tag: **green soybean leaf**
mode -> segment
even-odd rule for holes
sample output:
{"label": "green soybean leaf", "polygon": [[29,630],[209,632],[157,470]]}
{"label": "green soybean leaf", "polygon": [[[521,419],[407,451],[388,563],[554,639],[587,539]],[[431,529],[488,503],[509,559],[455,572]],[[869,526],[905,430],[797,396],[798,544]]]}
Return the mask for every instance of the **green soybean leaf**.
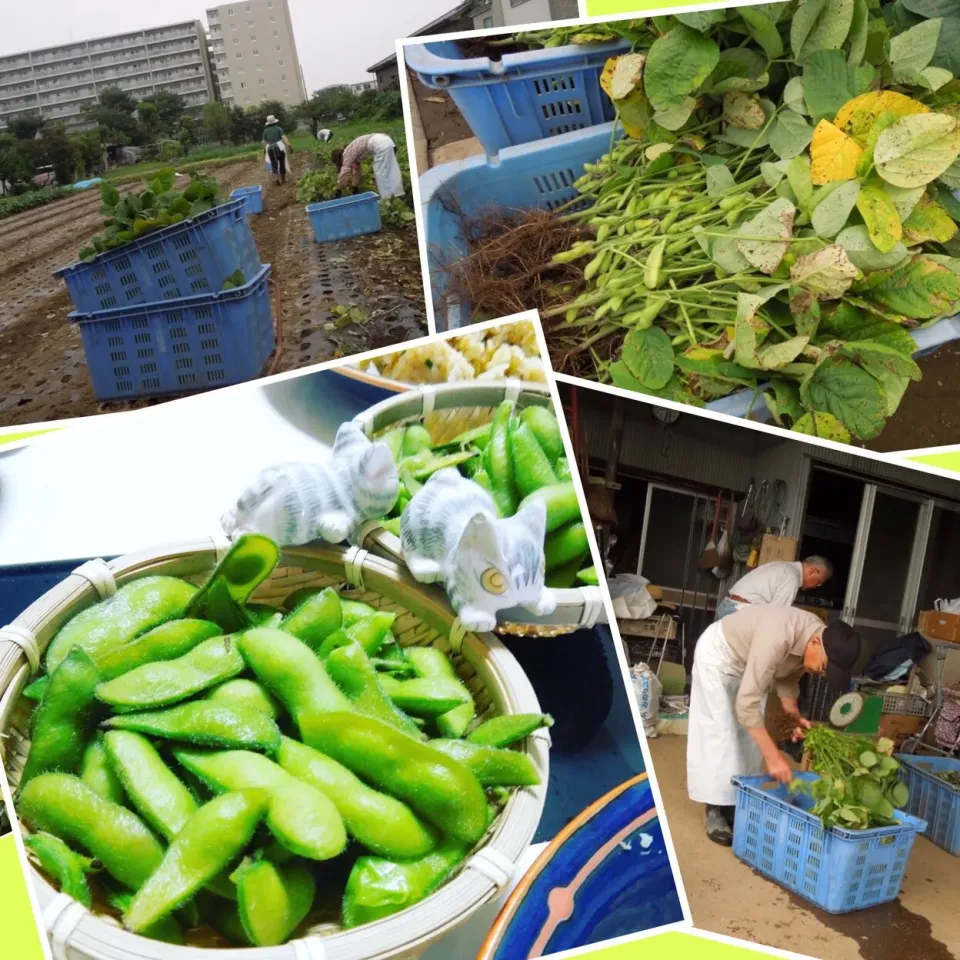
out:
{"label": "green soybean leaf", "polygon": [[772,383],[776,404],[781,417],[787,418],[794,423],[803,416],[804,412],[800,396],[799,386],[794,382],[780,378],[775,378]]}
{"label": "green soybean leaf", "polygon": [[810,169],[810,159],[805,155],[800,155],[792,159],[786,173],[788,181],[801,209],[809,212],[814,198],[814,191]]}
{"label": "green soybean leaf", "polygon": [[812,141],[813,129],[801,115],[789,109],[779,113],[774,121],[770,134],[770,146],[779,157],[784,160],[791,159],[802,153]]}
{"label": "green soybean leaf", "polygon": [[954,77],[960,76],[960,14],[950,13],[952,14],[943,18],[937,47],[930,66],[947,70]]}
{"label": "green soybean leaf", "polygon": [[720,52],[717,64],[703,85],[703,90],[718,96],[730,90],[739,90],[760,89],[770,80],[766,73],[768,63],[767,59],[757,51],[747,47],[735,47]]}
{"label": "green soybean leaf", "polygon": [[960,275],[928,256],[919,255],[894,268],[871,272],[852,287],[853,291],[864,300],[893,314],[920,320],[931,319],[957,312],[960,307]]}
{"label": "green soybean leaf", "polygon": [[784,51],[783,43],[775,21],[770,18],[762,8],[751,6],[744,6],[737,11],[745,22],[751,36],[771,60],[779,58],[783,55]]}
{"label": "green soybean leaf", "polygon": [[960,222],[960,198],[958,198],[951,192],[942,187],[938,187],[936,197],[937,201],[949,214],[955,221]]}
{"label": "green soybean leaf", "polygon": [[769,326],[760,318],[756,316],[756,312],[765,301],[764,297],[740,292],[738,296],[734,343],[736,362],[745,368],[755,368],[760,366],[758,351],[760,343],[769,330]]}
{"label": "green soybean leaf", "polygon": [[743,224],[738,233],[742,236],[737,245],[740,253],[758,270],[771,275],[779,265],[788,248],[787,241],[791,238],[797,208],[788,199],[780,197]]}
{"label": "green soybean leaf", "polygon": [[683,127],[689,119],[696,107],[696,100],[691,97],[686,97],[680,103],[662,110],[656,110],[653,117],[654,121],[666,130],[675,131]]}
{"label": "green soybean leaf", "polygon": [[854,0],[805,0],[799,6],[794,14],[791,26],[791,46],[796,60],[802,60],[819,51],[826,50],[839,50],[848,36],[853,20]]}
{"label": "green soybean leaf", "polygon": [[905,242],[912,246],[928,242],[947,243],[957,232],[957,225],[944,208],[934,200],[923,197],[903,224],[903,234]]}
{"label": "green soybean leaf", "polygon": [[683,24],[678,24],[664,36],[657,39],[650,48],[644,74],[644,85],[648,98],[657,110],[666,110],[681,105],[689,94],[699,89],[717,65],[719,58],[719,48],[715,42]]}
{"label": "green soybean leaf", "polygon": [[819,300],[813,292],[793,285],[790,289],[790,308],[798,334],[812,337],[818,330],[821,317],[821,309]]}
{"label": "green soybean leaf", "polygon": [[856,201],[856,205],[867,227],[871,241],[881,253],[891,252],[902,239],[902,226],[899,215],[890,197],[882,187],[868,183],[861,188]]}
{"label": "green soybean leaf", "polygon": [[713,262],[720,268],[728,273],[734,274],[749,270],[750,265],[740,252],[736,235],[732,233],[724,236],[712,238],[711,251],[710,255]]}
{"label": "green soybean leaf", "polygon": [[890,184],[884,184],[883,188],[892,201],[901,221],[905,221],[911,214],[925,192],[925,187],[906,188],[896,187]]}
{"label": "green soybean leaf", "polygon": [[878,139],[874,152],[874,161],[881,177],[888,182],[901,187],[924,186],[943,174],[960,156],[960,121],[946,114],[934,113],[922,113],[904,117],[895,125],[885,130]]}
{"label": "green soybean leaf", "polygon": [[849,37],[848,63],[856,65],[861,63],[864,59],[866,54],[869,32],[869,26],[870,20],[867,0],[854,0],[854,8]]}
{"label": "green soybean leaf", "polygon": [[767,345],[759,350],[758,355],[760,368],[764,370],[775,370],[783,367],[791,363],[799,357],[809,342],[809,336],[796,336],[780,343]]}
{"label": "green soybean leaf", "polygon": [[771,188],[775,187],[782,181],[786,174],[777,164],[769,162],[763,162],[761,165],[761,174],[766,184]]}
{"label": "green soybean leaf", "polygon": [[942,24],[942,20],[938,18],[925,21],[890,39],[890,62],[895,80],[901,80],[921,71],[931,63],[937,47]]}
{"label": "green soybean leaf", "polygon": [[836,242],[845,249],[849,258],[861,271],[866,272],[894,267],[903,262],[908,255],[907,248],[900,242],[887,252],[881,252],[870,239],[868,228],[864,225],[856,224],[842,230],[836,237]]}
{"label": "green soybean leaf", "polygon": [[657,390],[648,388],[633,375],[622,361],[616,361],[607,368],[614,385],[623,389],[663,399],[673,400],[677,402],[691,403],[691,399],[687,393],[683,380],[676,376],[672,377],[665,386]]}
{"label": "green soybean leaf", "polygon": [[803,67],[803,77],[805,101],[812,117],[816,121],[833,118],[844,104],[855,97],[869,90],[875,74],[873,68],[868,65],[850,65],[841,50],[819,50],[809,56]]}
{"label": "green soybean leaf", "polygon": [[688,349],[685,353],[675,356],[674,361],[677,367],[685,372],[715,379],[726,379],[741,384],[748,384],[756,380],[756,371],[747,368],[731,360],[725,358],[722,350],[697,347]]}
{"label": "green soybean leaf", "polygon": [[806,115],[809,113],[804,96],[804,82],[802,78],[798,76],[790,79],[784,88],[783,95],[783,103],[791,110],[802,115]]}
{"label": "green soybean leaf", "polygon": [[632,375],[648,389],[659,389],[665,386],[673,374],[673,349],[669,336],[658,325],[643,329],[632,329],[627,335],[624,341],[621,358]]}
{"label": "green soybean leaf", "polygon": [[829,357],[819,363],[801,385],[801,396],[805,405],[812,410],[831,414],[845,426],[853,436],[866,440],[876,437],[883,427],[886,416],[886,401],[882,387],[875,378],[851,361],[841,357]]}
{"label": "green soybean leaf", "polygon": [[918,382],[921,378],[920,369],[911,357],[905,355],[895,349],[884,344],[867,341],[845,343],[841,348],[840,354],[854,361],[860,366],[879,379],[886,375],[893,375],[899,377],[905,377]]}
{"label": "green soybean leaf", "polygon": [[728,13],[724,10],[708,10],[710,11],[679,13],[673,15],[675,19],[687,26],[702,33],[707,31],[713,26],[726,20]]}
{"label": "green soybean leaf", "polygon": [[836,417],[829,413],[816,411],[802,415],[793,425],[792,430],[799,433],[841,443],[849,444],[851,440],[850,432]]}
{"label": "green soybean leaf", "polygon": [[856,204],[860,191],[860,183],[856,179],[843,182],[827,197],[814,208],[812,215],[812,225],[819,236],[830,239],[835,238],[845,226]]}
{"label": "green soybean leaf", "polygon": [[919,17],[930,18],[955,16],[960,18],[960,0],[900,0],[902,7]]}
{"label": "green soybean leaf", "polygon": [[723,102],[723,118],[727,123],[739,128],[747,130],[758,130],[763,127],[766,121],[766,117],[757,97],[738,91],[724,93]]}
{"label": "green soybean leaf", "polygon": [[726,165],[717,165],[709,167],[706,174],[706,183],[707,195],[711,197],[721,196],[726,193],[736,188],[736,183],[729,169]]}

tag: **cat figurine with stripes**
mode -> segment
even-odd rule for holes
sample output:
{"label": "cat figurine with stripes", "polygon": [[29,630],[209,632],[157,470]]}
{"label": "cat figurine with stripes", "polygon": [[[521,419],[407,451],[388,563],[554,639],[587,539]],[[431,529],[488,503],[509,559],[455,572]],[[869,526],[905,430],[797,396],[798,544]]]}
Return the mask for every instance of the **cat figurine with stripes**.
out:
{"label": "cat figurine with stripes", "polygon": [[342,424],[338,430],[329,463],[323,464],[294,462],[278,464],[265,469],[240,497],[233,508],[222,516],[221,524],[230,540],[243,533],[259,533],[272,539],[281,546],[303,545],[319,537],[330,543],[355,542],[360,528],[366,521],[385,516],[392,510],[399,493],[398,470],[389,449],[383,442],[370,442],[360,424],[350,421]]}
{"label": "cat figurine with stripes", "polygon": [[401,526],[402,556],[415,580],[426,583],[443,582],[451,604],[466,630],[484,632],[494,629],[498,611],[521,606],[539,615],[551,614],[557,607],[553,591],[545,587],[544,547],[546,515],[542,501],[531,502],[510,518],[499,518],[492,497],[482,486],[461,476],[453,467],[438,471],[413,497],[403,512]]}

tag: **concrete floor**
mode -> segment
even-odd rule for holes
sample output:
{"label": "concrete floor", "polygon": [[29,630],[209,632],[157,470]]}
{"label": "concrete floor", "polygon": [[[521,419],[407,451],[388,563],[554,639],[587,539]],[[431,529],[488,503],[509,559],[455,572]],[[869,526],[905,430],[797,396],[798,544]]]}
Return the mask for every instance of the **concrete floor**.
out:
{"label": "concrete floor", "polygon": [[735,858],[730,850],[710,842],[704,833],[702,807],[689,801],[686,791],[685,758],[686,736],[664,736],[649,741],[652,758],[694,923],[701,929],[827,960],[957,960],[960,956],[960,861],[922,837],[916,838],[901,896],[893,903],[841,916],[827,914],[766,879]]}

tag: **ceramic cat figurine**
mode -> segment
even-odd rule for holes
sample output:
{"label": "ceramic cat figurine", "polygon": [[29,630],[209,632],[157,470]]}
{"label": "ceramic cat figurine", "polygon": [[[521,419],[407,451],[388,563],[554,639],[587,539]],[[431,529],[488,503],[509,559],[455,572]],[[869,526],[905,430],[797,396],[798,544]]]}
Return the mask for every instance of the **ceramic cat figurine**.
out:
{"label": "ceramic cat figurine", "polygon": [[325,464],[303,463],[285,463],[268,467],[242,494],[234,507],[220,518],[223,529],[231,539],[242,533],[255,532],[269,537],[281,546],[300,545],[320,537],[331,544],[353,539],[364,521],[387,515],[395,504],[399,490],[398,471],[389,449],[383,442],[370,442],[359,424],[351,421],[342,424],[338,430],[329,462]]}
{"label": "ceramic cat figurine", "polygon": [[438,471],[413,497],[403,513],[401,528],[402,555],[413,577],[421,582],[444,582],[449,600],[464,626],[471,631],[490,631],[497,625],[496,611],[521,606],[541,616],[556,610],[555,593],[544,586],[545,571],[544,548],[546,517],[542,501],[529,504],[511,518],[499,518],[492,498],[483,487],[462,477],[456,469],[449,468]]}

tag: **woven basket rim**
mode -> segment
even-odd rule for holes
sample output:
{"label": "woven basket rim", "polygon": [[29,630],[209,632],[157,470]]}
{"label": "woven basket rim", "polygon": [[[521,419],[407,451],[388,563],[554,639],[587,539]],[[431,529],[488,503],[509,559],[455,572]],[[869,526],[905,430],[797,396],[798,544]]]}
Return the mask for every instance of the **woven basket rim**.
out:
{"label": "woven basket rim", "polygon": [[[52,940],[65,937],[72,955],[107,960],[149,957],[153,960],[201,960],[216,955],[254,960],[297,960],[322,956],[326,960],[386,960],[423,950],[497,895],[501,886],[469,864],[479,851],[475,849],[462,870],[424,901],[383,920],[323,937],[314,935],[276,947],[250,948],[208,948],[167,944],[133,935],[55,890],[31,862],[30,872]],[[428,628],[449,639],[449,628],[457,618],[442,591],[416,582],[402,566],[365,550],[320,544],[283,548],[276,569],[294,567],[342,577],[345,582],[379,594],[407,609]],[[542,776],[539,786],[516,790],[478,850],[491,850],[515,865],[532,840],[544,807],[549,776],[549,761],[545,738],[534,736],[524,746]],[[226,552],[227,544],[208,538],[127,554],[102,565],[120,585],[150,574],[193,576],[211,570]],[[534,691],[518,662],[494,635],[467,633],[459,651],[501,700],[512,702],[512,712],[542,712]],[[36,635],[42,652],[58,627],[80,608],[101,599],[101,594],[86,575],[74,572],[35,601],[10,624]],[[0,732],[9,729],[12,711],[31,673],[22,649],[9,639],[0,638]],[[69,918],[70,929],[57,931],[58,920]]]}
{"label": "woven basket rim", "polygon": [[[421,418],[435,412],[474,406],[495,407],[506,398],[520,399],[526,397],[538,403],[544,400],[552,407],[552,396],[548,384],[517,380],[479,381],[473,380],[431,385],[418,385],[408,391],[389,397],[370,407],[354,418],[369,436],[397,423]],[[605,611],[602,589],[598,586],[585,585],[577,587],[553,590],[558,602],[557,611],[569,611],[570,616],[565,619],[554,614],[541,619],[533,614],[511,618],[511,622],[517,622],[546,628],[576,625],[577,629],[593,627]],[[402,561],[399,537],[371,522],[366,531],[363,542],[370,542],[391,559]]]}

